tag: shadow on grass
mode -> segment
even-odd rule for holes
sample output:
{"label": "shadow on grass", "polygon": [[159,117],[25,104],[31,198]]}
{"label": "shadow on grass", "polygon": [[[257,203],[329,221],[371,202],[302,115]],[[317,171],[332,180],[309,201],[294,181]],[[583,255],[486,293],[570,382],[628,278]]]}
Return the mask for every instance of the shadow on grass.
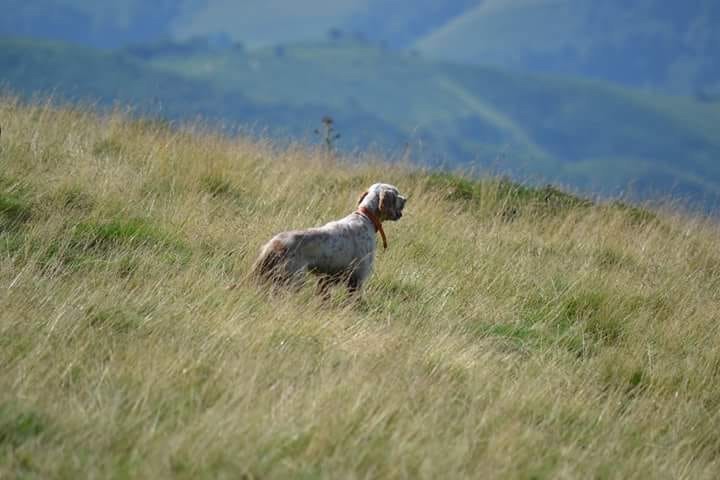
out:
{"label": "shadow on grass", "polygon": [[11,404],[2,404],[0,407],[0,451],[7,449],[13,450],[43,433],[47,428],[47,422],[45,418],[34,411]]}

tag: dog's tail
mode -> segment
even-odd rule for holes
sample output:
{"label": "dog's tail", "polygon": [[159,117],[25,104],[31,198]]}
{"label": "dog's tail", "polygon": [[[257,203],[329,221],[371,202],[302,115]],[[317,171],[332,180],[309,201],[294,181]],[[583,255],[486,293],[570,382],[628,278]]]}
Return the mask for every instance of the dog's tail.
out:
{"label": "dog's tail", "polygon": [[285,277],[284,272],[284,266],[287,261],[287,255],[288,249],[280,240],[274,239],[267,243],[263,248],[258,258],[253,265],[252,270],[252,274],[255,278],[265,282],[275,282],[281,280]]}

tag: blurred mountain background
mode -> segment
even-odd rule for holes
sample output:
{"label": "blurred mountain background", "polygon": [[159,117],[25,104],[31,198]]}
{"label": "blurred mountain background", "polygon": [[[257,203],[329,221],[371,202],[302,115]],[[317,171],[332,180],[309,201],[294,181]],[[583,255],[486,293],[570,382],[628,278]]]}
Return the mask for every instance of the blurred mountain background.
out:
{"label": "blurred mountain background", "polygon": [[312,133],[324,115],[331,115],[341,136],[336,145],[343,150],[375,148],[396,152],[422,164],[496,172],[537,182],[558,181],[581,191],[604,194],[624,193],[640,198],[672,194],[712,210],[720,197],[720,4],[717,0],[645,0],[593,2],[589,0],[334,0],[240,0],[180,0],[93,2],[89,0],[0,0],[0,84],[27,97],[51,92],[56,98],[135,105],[140,113],[175,119],[205,118],[223,125],[241,123],[275,137],[319,141]]}

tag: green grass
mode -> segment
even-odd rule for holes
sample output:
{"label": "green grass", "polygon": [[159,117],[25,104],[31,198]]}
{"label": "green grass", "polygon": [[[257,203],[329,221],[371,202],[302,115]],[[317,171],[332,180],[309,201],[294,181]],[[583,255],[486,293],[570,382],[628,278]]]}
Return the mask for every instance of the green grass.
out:
{"label": "green grass", "polygon": [[[570,210],[581,210],[592,205],[592,201],[571,193],[566,192],[550,184],[540,187],[526,185],[514,182],[506,178],[494,179],[483,182],[474,181],[469,178],[447,173],[430,173],[426,175],[428,188],[442,193],[444,198],[463,206],[466,211],[483,211],[482,205],[489,202],[503,206],[495,214],[500,216],[507,221],[511,221],[521,215],[532,215],[551,216],[566,213]],[[638,212],[643,210],[637,207]]]}
{"label": "green grass", "polygon": [[28,195],[27,189],[17,180],[0,175],[0,231],[12,229],[22,223],[29,220],[31,216],[32,210],[31,200]]}
{"label": "green grass", "polygon": [[[3,96],[0,115],[17,127],[3,133],[2,190],[27,212],[0,235],[0,477],[71,478],[619,478],[716,478],[720,446],[718,325],[720,270],[718,223],[667,209],[650,210],[636,205],[591,201],[554,187],[532,187],[493,177],[474,178],[409,168],[367,153],[359,163],[304,149],[133,120],[120,113],[103,114],[22,103]],[[353,302],[338,288],[326,302],[315,296],[312,281],[296,292],[267,292],[247,276],[261,245],[279,231],[320,225],[351,212],[360,193],[376,180],[395,184],[409,199],[402,221],[385,224],[390,248],[377,253],[374,271],[359,300]]]}
{"label": "green grass", "polygon": [[98,222],[96,221],[82,222],[72,227],[67,243],[61,238],[51,247],[50,254],[53,262],[59,262],[68,264],[81,265],[86,262],[92,262],[111,256],[113,252],[119,249],[139,250],[146,255],[155,254],[169,262],[181,262],[186,260],[191,253],[183,243],[157,228],[148,221],[141,218],[130,218]]}
{"label": "green grass", "polygon": [[9,449],[16,449],[26,442],[31,440],[40,434],[45,430],[45,422],[40,416],[32,412],[24,411],[9,405],[0,405],[0,448]]}
{"label": "green grass", "polygon": [[31,211],[29,204],[21,199],[14,195],[2,195],[0,198],[0,224],[5,228],[16,226],[16,225],[29,219]]}

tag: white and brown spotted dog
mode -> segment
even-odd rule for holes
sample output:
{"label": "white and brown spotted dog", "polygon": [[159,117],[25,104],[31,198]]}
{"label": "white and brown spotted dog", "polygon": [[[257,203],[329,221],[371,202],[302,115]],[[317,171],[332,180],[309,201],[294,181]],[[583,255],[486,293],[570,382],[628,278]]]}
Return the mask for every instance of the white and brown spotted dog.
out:
{"label": "white and brown spotted dog", "polygon": [[320,275],[319,290],[326,295],[328,287],[343,282],[351,293],[357,292],[371,274],[376,247],[375,233],[380,231],[385,249],[387,244],[382,222],[388,220],[394,221],[401,218],[406,201],[395,186],[382,183],[375,183],[359,199],[357,210],[342,219],[331,222],[321,227],[280,233],[263,246],[260,254],[253,267],[255,275],[265,280],[280,284],[289,284],[299,282],[308,272]]}

